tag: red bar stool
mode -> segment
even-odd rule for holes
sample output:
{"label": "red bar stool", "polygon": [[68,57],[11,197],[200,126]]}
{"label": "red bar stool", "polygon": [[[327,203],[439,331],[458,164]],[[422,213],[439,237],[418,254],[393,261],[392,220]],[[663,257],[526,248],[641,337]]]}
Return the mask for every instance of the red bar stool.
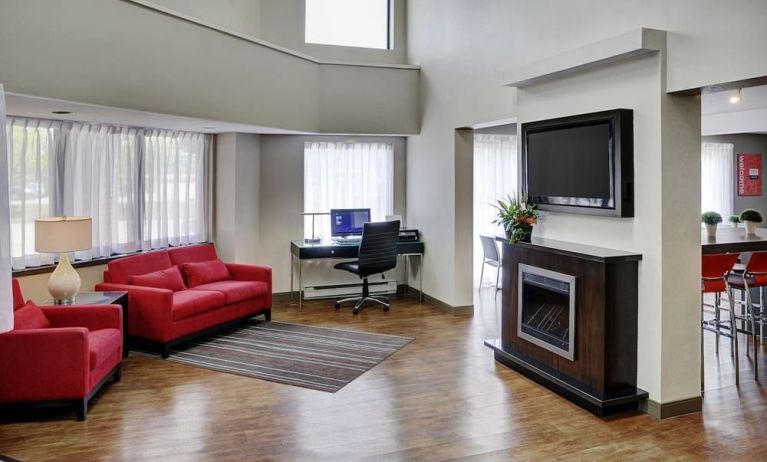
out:
{"label": "red bar stool", "polygon": [[[733,267],[739,258],[739,254],[726,254],[702,255],[701,293],[701,329],[711,331],[716,334],[717,353],[718,351],[719,336],[723,335],[732,339],[732,350],[734,354],[736,385],[739,385],[739,374],[738,351],[736,320],[732,293],[728,278]],[[707,293],[715,293],[714,318],[709,321],[704,318],[705,305],[703,296]],[[729,321],[721,321],[720,312],[726,308],[721,308],[721,295],[725,291],[731,304],[727,310],[729,314]],[[701,390],[703,390],[704,382],[704,369],[703,338],[701,334]]]}
{"label": "red bar stool", "polygon": [[[742,322],[742,328],[738,328],[737,331],[752,335],[754,351],[754,371],[755,379],[758,380],[758,347],[757,322],[764,324],[764,314],[762,310],[761,297],[763,287],[767,286],[767,252],[754,252],[749,259],[743,272],[731,272],[727,279],[730,287],[741,290],[742,294],[740,304],[746,309],[742,315],[735,315],[736,319]],[[753,303],[750,289],[758,289],[760,294],[760,303]],[[745,349],[748,356],[748,342]]]}

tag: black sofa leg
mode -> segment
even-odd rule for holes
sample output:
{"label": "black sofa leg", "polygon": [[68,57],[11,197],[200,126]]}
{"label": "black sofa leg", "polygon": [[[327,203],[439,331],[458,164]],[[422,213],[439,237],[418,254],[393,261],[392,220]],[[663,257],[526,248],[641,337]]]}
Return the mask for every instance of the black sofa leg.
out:
{"label": "black sofa leg", "polygon": [[271,321],[272,315],[271,310],[272,312],[271,308],[269,308],[264,312],[265,320],[267,321]]}
{"label": "black sofa leg", "polygon": [[86,397],[82,399],[74,400],[73,404],[76,413],[77,421],[85,421],[87,416],[88,408],[88,401]]}
{"label": "black sofa leg", "polygon": [[121,381],[121,366],[118,366],[113,375],[114,382],[117,383]]}
{"label": "black sofa leg", "polygon": [[162,357],[163,359],[167,359],[170,355],[171,351],[171,344],[169,343],[164,343],[162,347]]}

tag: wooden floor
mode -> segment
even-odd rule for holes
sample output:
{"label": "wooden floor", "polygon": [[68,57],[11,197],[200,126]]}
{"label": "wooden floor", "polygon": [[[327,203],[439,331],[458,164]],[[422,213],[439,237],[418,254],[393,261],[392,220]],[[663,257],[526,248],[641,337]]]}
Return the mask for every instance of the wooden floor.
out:
{"label": "wooden floor", "polygon": [[[73,414],[49,413],[30,416],[27,421],[0,422],[0,452],[26,461],[51,460],[199,461],[302,460],[444,460],[448,459],[501,460],[764,460],[767,437],[767,388],[754,382],[749,363],[744,357],[740,390],[733,387],[732,362],[725,340],[717,359],[709,336],[707,348],[709,390],[705,394],[703,413],[659,421],[640,413],[602,420],[493,361],[493,355],[481,342],[497,336],[498,314],[491,289],[484,290],[474,316],[449,316],[428,305],[400,299],[388,314],[371,307],[355,318],[348,309],[336,312],[331,301],[305,303],[303,312],[285,304],[274,307],[274,320],[410,336],[417,340],[335,394],[294,387],[200,369],[132,354],[125,363],[122,383],[109,386],[93,402],[87,422],[76,422]],[[767,370],[767,361],[761,361],[762,370]]]}

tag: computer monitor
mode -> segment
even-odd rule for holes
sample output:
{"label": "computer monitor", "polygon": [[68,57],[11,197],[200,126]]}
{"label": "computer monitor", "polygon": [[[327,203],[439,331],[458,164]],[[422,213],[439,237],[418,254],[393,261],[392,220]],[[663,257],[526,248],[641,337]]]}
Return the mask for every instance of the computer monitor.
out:
{"label": "computer monitor", "polygon": [[337,237],[357,235],[361,235],[363,231],[363,224],[370,221],[370,208],[363,209],[331,209],[330,213],[331,217],[331,233],[332,237]]}

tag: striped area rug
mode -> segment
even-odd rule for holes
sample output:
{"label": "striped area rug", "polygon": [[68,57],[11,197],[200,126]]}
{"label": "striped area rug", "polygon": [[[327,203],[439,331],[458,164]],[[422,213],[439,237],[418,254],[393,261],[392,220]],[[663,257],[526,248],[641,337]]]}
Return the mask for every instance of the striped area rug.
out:
{"label": "striped area rug", "polygon": [[414,338],[341,330],[286,323],[249,320],[236,326],[179,346],[172,351],[169,360],[193,366],[334,393],[411,342]]}

